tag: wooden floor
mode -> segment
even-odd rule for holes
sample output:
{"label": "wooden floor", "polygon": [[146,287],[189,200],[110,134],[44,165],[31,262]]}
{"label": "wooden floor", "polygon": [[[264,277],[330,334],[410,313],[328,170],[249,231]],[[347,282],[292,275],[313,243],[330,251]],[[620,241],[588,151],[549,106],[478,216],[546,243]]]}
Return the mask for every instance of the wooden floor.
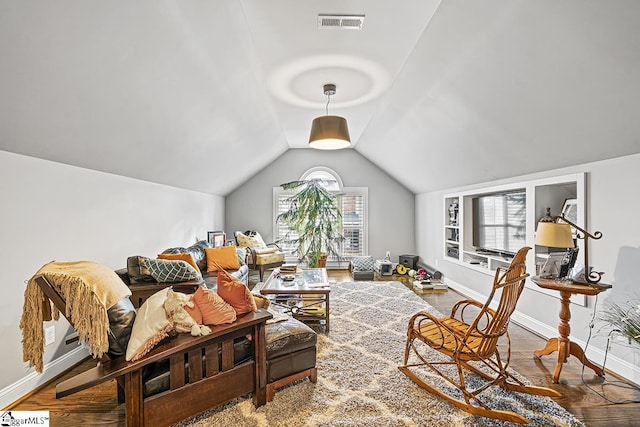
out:
{"label": "wooden floor", "polygon": [[[584,369],[584,384],[581,378],[581,365],[577,359],[572,357],[563,368],[560,378],[560,384],[553,384],[551,377],[555,368],[556,354],[546,356],[539,360],[533,356],[534,350],[543,348],[546,340],[512,323],[510,329],[512,345],[511,367],[525,376],[535,384],[550,387],[559,391],[564,397],[555,400],[589,427],[640,425],[640,403],[615,404],[608,402],[589,388],[605,393],[607,398],[613,401],[640,400],[640,393],[637,389],[614,386],[603,387],[604,383],[620,382],[612,374],[607,373],[604,379],[596,376],[588,369]],[[115,380],[58,400],[55,399],[55,380],[13,406],[13,410],[50,410],[51,426],[104,426],[125,425],[124,404],[117,405]],[[448,313],[452,305],[463,297],[451,289],[446,291],[418,291],[422,298],[442,313]],[[344,270],[329,270],[330,280],[341,281],[352,281],[349,273]],[[62,378],[68,378],[93,366],[95,362],[88,360],[64,374]],[[383,280],[396,280],[408,283],[404,276],[385,276]],[[257,276],[251,275],[250,284],[257,283]]]}

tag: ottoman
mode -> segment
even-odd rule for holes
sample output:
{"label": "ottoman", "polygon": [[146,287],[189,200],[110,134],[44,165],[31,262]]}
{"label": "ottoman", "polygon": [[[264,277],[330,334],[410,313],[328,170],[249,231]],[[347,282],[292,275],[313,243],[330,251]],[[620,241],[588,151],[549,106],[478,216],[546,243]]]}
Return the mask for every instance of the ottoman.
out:
{"label": "ottoman", "polygon": [[272,400],[276,389],[293,382],[308,377],[313,384],[317,381],[316,358],[316,351],[317,335],[315,331],[303,323],[291,317],[287,317],[288,320],[267,324],[265,329],[266,343],[267,383],[266,393],[268,402]]}
{"label": "ottoman", "polygon": [[349,265],[349,269],[354,280],[374,280],[374,259],[370,256],[354,256],[351,260]]}

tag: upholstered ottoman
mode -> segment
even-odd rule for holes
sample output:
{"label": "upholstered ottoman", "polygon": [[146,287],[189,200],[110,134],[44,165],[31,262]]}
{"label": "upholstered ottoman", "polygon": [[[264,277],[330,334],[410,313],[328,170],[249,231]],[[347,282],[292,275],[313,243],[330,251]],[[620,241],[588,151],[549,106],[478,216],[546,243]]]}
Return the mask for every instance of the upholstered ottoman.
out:
{"label": "upholstered ottoman", "polygon": [[289,317],[284,321],[267,324],[265,333],[266,337],[267,385],[267,401],[272,401],[276,389],[308,376],[310,381],[315,383],[317,379],[316,360],[316,351],[317,335],[315,331],[303,323],[293,318]]}
{"label": "upholstered ottoman", "polygon": [[351,260],[349,265],[349,269],[354,280],[374,280],[374,259],[370,256],[354,256]]}

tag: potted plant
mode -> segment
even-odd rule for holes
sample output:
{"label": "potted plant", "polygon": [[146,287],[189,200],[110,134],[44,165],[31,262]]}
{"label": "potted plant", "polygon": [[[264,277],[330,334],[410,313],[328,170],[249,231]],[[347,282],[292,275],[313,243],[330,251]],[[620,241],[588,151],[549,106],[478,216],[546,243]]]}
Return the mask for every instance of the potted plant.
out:
{"label": "potted plant", "polygon": [[298,259],[307,263],[309,267],[325,267],[327,255],[339,257],[338,245],[345,239],[340,230],[342,215],[337,203],[338,194],[332,193],[326,190],[322,184],[327,180],[319,179],[287,182],[279,186],[286,190],[295,190],[294,194],[287,199],[288,210],[278,215],[277,222],[286,225],[290,231],[294,232],[296,237],[285,236],[283,240],[289,243],[296,244],[298,249]]}

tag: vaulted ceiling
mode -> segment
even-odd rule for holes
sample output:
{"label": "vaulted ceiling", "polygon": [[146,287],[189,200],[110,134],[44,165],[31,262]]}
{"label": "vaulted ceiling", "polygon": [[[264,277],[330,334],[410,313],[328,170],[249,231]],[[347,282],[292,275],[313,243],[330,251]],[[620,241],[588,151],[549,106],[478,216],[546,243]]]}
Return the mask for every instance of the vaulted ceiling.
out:
{"label": "vaulted ceiling", "polygon": [[[0,6],[0,149],[73,165],[224,196],[290,148],[306,148],[311,119],[325,113],[324,83],[335,83],[338,91],[329,104],[329,112],[347,117],[354,149],[416,193],[448,188],[640,152],[640,2],[633,0],[490,0],[480,1],[422,0],[337,0],[137,1],[1,1]],[[361,30],[318,29],[318,14],[366,15]]]}

